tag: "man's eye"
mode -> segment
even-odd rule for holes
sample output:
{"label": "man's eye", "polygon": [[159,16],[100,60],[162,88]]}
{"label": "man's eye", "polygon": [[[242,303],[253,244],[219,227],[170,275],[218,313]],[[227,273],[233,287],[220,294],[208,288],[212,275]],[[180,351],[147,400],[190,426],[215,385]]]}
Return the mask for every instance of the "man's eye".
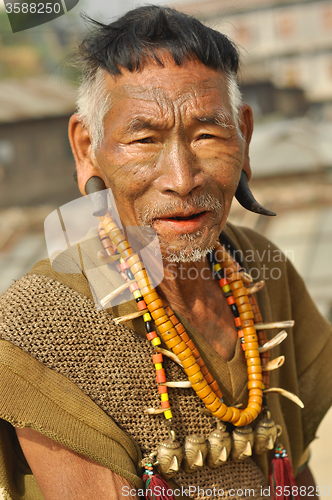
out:
{"label": "man's eye", "polygon": [[207,134],[201,134],[199,137],[199,139],[209,139],[214,137],[213,135],[209,134],[205,133]]}
{"label": "man's eye", "polygon": [[152,138],[151,137],[147,137],[145,138],[141,138],[134,141],[132,142],[139,143],[149,143],[153,142]]}

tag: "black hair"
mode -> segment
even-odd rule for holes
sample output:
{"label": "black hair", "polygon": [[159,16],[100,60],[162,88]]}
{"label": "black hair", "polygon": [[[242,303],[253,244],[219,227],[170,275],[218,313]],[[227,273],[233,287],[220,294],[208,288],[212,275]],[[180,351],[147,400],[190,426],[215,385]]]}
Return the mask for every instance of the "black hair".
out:
{"label": "black hair", "polygon": [[98,68],[102,68],[112,75],[121,75],[121,67],[125,68],[132,72],[142,70],[147,61],[153,59],[162,67],[161,52],[166,51],[173,57],[175,64],[180,65],[184,59],[196,59],[205,65],[214,69],[236,74],[239,66],[239,54],[234,44],[224,35],[204,25],[195,18],[171,8],[153,5],[147,5],[130,11],[116,21],[106,25],[91,19],[85,15],[85,19],[92,23],[93,29],[83,40],[80,46],[80,56],[84,73],[90,76],[96,72]]}

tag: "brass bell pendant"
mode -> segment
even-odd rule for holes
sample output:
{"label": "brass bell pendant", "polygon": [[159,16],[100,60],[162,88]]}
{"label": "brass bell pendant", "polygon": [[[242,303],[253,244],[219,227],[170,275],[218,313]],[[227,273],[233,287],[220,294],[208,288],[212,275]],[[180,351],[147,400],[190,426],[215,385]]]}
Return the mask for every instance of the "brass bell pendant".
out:
{"label": "brass bell pendant", "polygon": [[231,451],[232,444],[232,440],[230,435],[227,431],[226,425],[218,420],[216,429],[209,434],[208,439],[208,446],[207,465],[211,468],[216,468],[220,466],[226,462]]}
{"label": "brass bell pendant", "polygon": [[163,442],[158,446],[157,453],[158,470],[161,475],[166,479],[173,477],[180,468],[183,457],[183,451],[180,443],[176,440],[176,436],[174,431],[170,431],[169,438]]}
{"label": "brass bell pendant", "polygon": [[234,429],[232,436],[233,440],[232,447],[232,460],[235,462],[239,462],[247,458],[252,455],[252,451],[254,442],[254,433],[250,425],[246,425],[246,426],[239,428]]}
{"label": "brass bell pendant", "polygon": [[206,440],[204,436],[196,435],[190,435],[186,437],[184,447],[184,457],[183,464],[182,468],[188,473],[192,472],[199,467],[203,467],[205,458],[206,458],[208,451],[208,445]]}
{"label": "brass bell pendant", "polygon": [[275,424],[275,422],[271,419],[271,415],[269,411],[267,411],[263,418],[260,420],[255,429],[255,439],[254,450],[257,455],[261,455],[273,449],[277,438],[281,435],[282,429],[280,425]]}

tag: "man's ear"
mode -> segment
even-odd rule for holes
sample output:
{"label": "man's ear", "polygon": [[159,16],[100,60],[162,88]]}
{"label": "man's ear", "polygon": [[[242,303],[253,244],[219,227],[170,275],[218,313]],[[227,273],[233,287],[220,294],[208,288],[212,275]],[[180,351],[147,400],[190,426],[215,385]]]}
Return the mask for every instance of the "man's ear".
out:
{"label": "man's ear", "polygon": [[86,194],[85,189],[86,182],[92,177],[95,176],[101,177],[105,181],[103,175],[97,164],[96,160],[92,154],[91,141],[88,131],[77,114],[73,114],[70,119],[68,130],[69,139],[76,165],[78,185],[80,192],[84,195]]}
{"label": "man's ear", "polygon": [[250,165],[249,152],[249,147],[253,131],[253,113],[251,108],[247,103],[242,103],[239,110],[239,127],[242,133],[243,137],[245,141],[245,145],[243,169],[246,173],[249,181],[252,174]]}

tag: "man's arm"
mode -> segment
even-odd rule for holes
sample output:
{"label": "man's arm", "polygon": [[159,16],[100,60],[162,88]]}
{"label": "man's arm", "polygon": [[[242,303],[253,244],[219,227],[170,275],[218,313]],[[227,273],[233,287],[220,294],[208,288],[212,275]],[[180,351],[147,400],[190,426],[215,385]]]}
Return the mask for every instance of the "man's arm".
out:
{"label": "man's arm", "polygon": [[[17,428],[16,431],[21,447],[45,500],[116,500],[125,496],[131,500],[138,500],[136,490],[127,480],[103,466],[73,451],[45,436],[29,428]],[[130,493],[133,489],[135,493],[132,497]]]}

